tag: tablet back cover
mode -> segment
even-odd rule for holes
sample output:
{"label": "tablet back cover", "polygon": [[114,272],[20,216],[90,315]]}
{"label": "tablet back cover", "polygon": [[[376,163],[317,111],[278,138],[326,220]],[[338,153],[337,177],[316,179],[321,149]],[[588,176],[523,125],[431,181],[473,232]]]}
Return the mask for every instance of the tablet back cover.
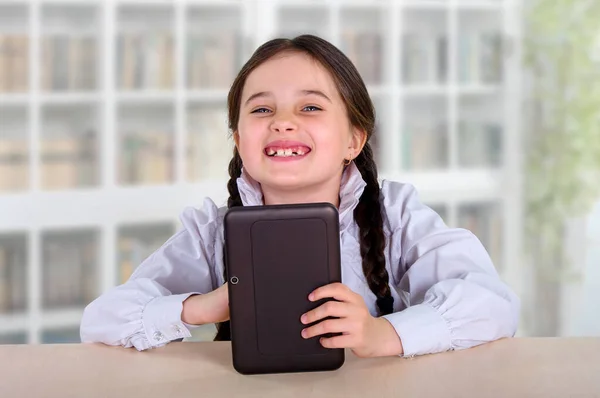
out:
{"label": "tablet back cover", "polygon": [[225,218],[226,262],[229,289],[233,362],[237,371],[245,374],[332,370],[340,367],[344,361],[344,351],[340,349],[326,349],[320,345],[318,337],[306,340],[301,337],[301,330],[307,326],[300,322],[301,315],[326,301],[310,302],[307,297],[315,288],[334,282],[341,282],[339,227],[339,218],[336,207],[326,204],[302,204],[295,205],[261,206],[230,209]]}

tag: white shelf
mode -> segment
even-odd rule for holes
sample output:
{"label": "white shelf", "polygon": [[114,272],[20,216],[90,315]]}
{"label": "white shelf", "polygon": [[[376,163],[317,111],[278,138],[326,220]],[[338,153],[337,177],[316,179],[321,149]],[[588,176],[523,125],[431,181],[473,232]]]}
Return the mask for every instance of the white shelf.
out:
{"label": "white shelf", "polygon": [[[455,92],[461,95],[495,95],[501,88],[495,85],[483,85],[473,84],[451,87],[447,85],[433,84],[407,84],[399,89],[406,96],[429,96],[446,95]],[[141,103],[173,102],[176,95],[173,90],[142,90],[138,91],[119,92],[117,96],[119,103]],[[44,103],[69,104],[94,103],[102,99],[101,92],[78,92],[48,93],[40,94],[40,101]],[[185,90],[185,98],[190,101],[206,101],[210,102],[227,100],[228,89],[195,89],[193,90]],[[30,100],[29,94],[0,94],[0,105],[28,105]],[[368,85],[370,95],[377,96],[389,94],[391,90],[384,85]]]}
{"label": "white shelf", "polygon": [[449,87],[445,85],[433,84],[408,84],[403,87],[401,87],[399,91],[405,96],[411,97],[416,96],[440,96],[447,95],[451,92]]}
{"label": "white shelf", "polygon": [[498,85],[474,84],[466,84],[462,85],[459,85],[457,91],[459,95],[468,95],[483,96],[496,95],[500,93],[502,89],[502,87]]}
{"label": "white shelf", "polygon": [[72,105],[84,105],[95,104],[102,100],[102,95],[98,92],[49,92],[40,94],[40,102],[43,104]]}
{"label": "white shelf", "polygon": [[455,0],[456,7],[462,10],[477,10],[497,12],[502,10],[505,6],[505,3],[510,0]]}
{"label": "white shelf", "polygon": [[66,6],[83,5],[87,6],[94,5],[100,5],[102,2],[102,0],[44,0],[43,3],[44,4],[60,6]]}
{"label": "white shelf", "polygon": [[422,200],[429,202],[445,202],[453,204],[459,203],[463,201],[486,201],[496,199],[502,195],[503,180],[501,171],[485,169],[480,170],[450,171],[444,171],[410,172],[390,174],[382,174],[379,179],[387,179],[395,181],[407,182],[415,186]]}
{"label": "white shelf", "polygon": [[420,84],[407,84],[399,89],[405,96],[434,96],[456,94],[460,95],[481,96],[497,95],[501,92],[502,88],[501,86],[492,84],[465,84],[453,85],[431,84]]}
{"label": "white shelf", "polygon": [[[519,66],[515,59],[505,63],[507,80],[496,85],[459,83],[459,34],[492,28],[517,39],[519,17],[513,15],[512,1],[430,0],[174,0],[37,0],[15,1],[0,0],[0,34],[23,34],[31,36],[29,83],[27,93],[0,93],[2,115],[9,113],[13,135],[28,132],[30,154],[38,154],[45,144],[41,139],[52,132],[89,122],[96,132],[101,152],[96,165],[99,177],[97,186],[44,192],[40,184],[44,164],[39,156],[29,156],[29,189],[21,192],[0,192],[0,235],[17,231],[27,234],[29,243],[28,310],[26,314],[0,315],[0,335],[12,332],[27,332],[30,342],[37,343],[44,330],[78,327],[82,308],[44,311],[42,291],[43,260],[41,253],[44,233],[86,228],[98,231],[100,272],[97,283],[101,290],[114,285],[118,275],[116,264],[119,227],[124,225],[178,223],[177,218],[186,206],[201,207],[203,198],[211,197],[219,207],[225,205],[228,196],[224,178],[190,184],[186,179],[189,165],[184,155],[190,146],[190,138],[203,134],[194,124],[221,122],[221,114],[196,119],[193,108],[216,105],[221,109],[226,104],[228,88],[196,89],[188,82],[186,50],[191,37],[206,32],[236,32],[244,37],[243,60],[259,45],[284,30],[316,30],[340,47],[343,43],[342,31],[349,30],[381,34],[380,80],[366,85],[377,107],[380,178],[408,182],[416,186],[422,200],[445,210],[448,223],[456,226],[461,205],[468,203],[492,203],[500,205],[504,228],[504,269],[511,282],[518,280],[521,271],[515,254],[521,226],[520,189],[517,184],[520,171],[515,154],[520,151],[518,111],[511,102],[520,89]],[[45,92],[40,86],[43,69],[41,41],[47,33],[58,30],[62,33],[95,35],[98,58],[94,91]],[[172,33],[174,58],[172,84],[163,82],[155,86],[169,89],[121,89],[121,81],[132,77],[117,70],[120,33],[144,34],[155,31]],[[131,131],[142,133],[149,127],[170,134],[174,148],[174,181],[170,183],[123,186],[119,184],[121,134]],[[486,115],[495,113],[503,131],[504,165],[498,169],[476,168],[463,170],[459,166],[459,121],[474,114]],[[403,136],[408,122],[432,116],[448,124],[440,136],[447,138],[447,170],[403,170]],[[404,32],[442,35],[447,38],[447,80],[430,77],[420,84],[403,83],[403,44],[401,38]],[[80,12],[86,15],[87,26],[69,18]],[[228,135],[227,126],[223,119],[222,134]],[[210,125],[207,129],[217,132],[220,127]]]}
{"label": "white shelf", "polygon": [[256,0],[260,7],[265,7],[272,6],[280,8],[287,8],[300,9],[305,8],[311,10],[318,8],[325,8],[329,9],[337,2],[340,0]]}
{"label": "white shelf", "polygon": [[217,204],[224,205],[228,196],[224,181],[219,181],[190,184],[136,187],[84,189],[60,191],[55,192],[21,193],[0,196],[0,217],[3,221],[0,225],[0,231],[25,230],[45,230],[74,228],[79,226],[96,227],[126,223],[161,221],[168,219],[176,219],[185,206],[202,206],[203,197],[211,197]]}
{"label": "white shelf", "polygon": [[227,100],[228,90],[226,89],[199,89],[195,90],[189,90],[185,91],[185,96],[188,101],[209,102],[224,102]]}
{"label": "white shelf", "polygon": [[126,92],[122,91],[117,93],[117,99],[120,104],[131,103],[138,104],[142,104],[165,103],[172,104],[175,98],[175,92],[171,90],[140,90],[138,91],[130,91]]}
{"label": "white shelf", "polygon": [[[79,325],[81,320],[81,316],[83,312],[83,308],[65,308],[67,309],[53,310],[45,310],[41,312],[41,324],[42,329],[55,329],[65,327],[75,327]],[[27,330],[29,325],[29,317],[26,313],[20,312],[22,313],[10,314],[0,314],[0,335],[18,332],[23,332]]]}
{"label": "white shelf", "polygon": [[445,9],[472,10],[501,11],[505,6],[505,2],[509,0],[398,0],[402,8],[413,10],[447,10]]}
{"label": "white shelf", "polygon": [[447,0],[399,0],[400,7],[409,10],[445,10],[451,7],[453,5]]}
{"label": "white shelf", "polygon": [[245,0],[187,0],[187,4],[190,6],[212,6],[221,8],[222,7],[228,7],[233,6],[242,7]]}
{"label": "white shelf", "polygon": [[0,106],[11,106],[18,105],[20,106],[25,105],[25,106],[29,104],[30,96],[26,93],[0,93]]}
{"label": "white shelf", "polygon": [[367,88],[370,95],[374,101],[378,99],[376,98],[382,96],[390,95],[392,91],[387,87],[384,85],[379,85],[381,84],[377,85],[367,85]]}
{"label": "white shelf", "polygon": [[41,325],[44,330],[55,329],[59,329],[65,327],[77,327],[80,325],[83,308],[64,308],[66,309],[48,310],[42,310],[41,315]]}
{"label": "white shelf", "polygon": [[0,334],[6,334],[18,332],[23,332],[27,330],[29,324],[28,315],[22,312],[21,313],[11,314],[0,314]]}
{"label": "white shelf", "polygon": [[[134,186],[109,189],[77,189],[53,192],[21,193],[0,196],[0,218],[3,222],[0,226],[0,231],[39,229],[49,230],[83,226],[99,226],[106,224],[149,222],[176,218],[185,206],[201,206],[204,197],[210,197],[220,206],[225,205],[228,196],[224,179],[193,184],[143,186],[138,188]],[[425,172],[412,172],[389,174],[381,173],[380,178],[411,183],[415,186],[425,201],[437,201],[441,200],[450,202],[469,201],[475,199],[486,200],[501,197],[503,185],[502,172],[493,170],[435,171]]]}

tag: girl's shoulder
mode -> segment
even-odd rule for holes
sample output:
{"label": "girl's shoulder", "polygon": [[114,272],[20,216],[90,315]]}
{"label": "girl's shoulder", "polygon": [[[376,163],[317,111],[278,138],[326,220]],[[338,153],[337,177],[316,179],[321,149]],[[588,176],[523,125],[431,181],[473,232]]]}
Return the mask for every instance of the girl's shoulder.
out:
{"label": "girl's shoulder", "polygon": [[419,201],[418,193],[414,185],[405,182],[383,179],[380,183],[381,200],[385,208],[390,210],[406,208],[406,207],[414,204]]}
{"label": "girl's shoulder", "polygon": [[383,214],[388,223],[390,230],[393,231],[401,228],[408,218],[415,215],[418,215],[432,211],[420,201],[418,192],[414,185],[409,183],[383,179],[380,184],[380,200]]}
{"label": "girl's shoulder", "polygon": [[201,237],[205,240],[216,240],[222,233],[222,229],[223,219],[227,210],[227,206],[218,206],[212,198],[205,197],[200,206],[188,206],[184,208],[179,217],[183,227],[187,232],[199,237]]}
{"label": "girl's shoulder", "polygon": [[380,188],[383,199],[387,200],[391,205],[392,201],[395,204],[402,203],[408,200],[412,200],[413,196],[417,195],[417,191],[414,185],[409,183],[386,179],[382,179],[380,182]]}

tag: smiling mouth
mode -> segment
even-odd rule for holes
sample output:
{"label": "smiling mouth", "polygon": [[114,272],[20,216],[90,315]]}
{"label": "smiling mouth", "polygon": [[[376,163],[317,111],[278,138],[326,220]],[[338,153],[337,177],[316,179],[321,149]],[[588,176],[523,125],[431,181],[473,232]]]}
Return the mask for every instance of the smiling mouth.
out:
{"label": "smiling mouth", "polygon": [[265,148],[265,154],[270,157],[300,157],[305,155],[311,152],[310,148],[303,146],[296,146],[292,147],[269,147]]}

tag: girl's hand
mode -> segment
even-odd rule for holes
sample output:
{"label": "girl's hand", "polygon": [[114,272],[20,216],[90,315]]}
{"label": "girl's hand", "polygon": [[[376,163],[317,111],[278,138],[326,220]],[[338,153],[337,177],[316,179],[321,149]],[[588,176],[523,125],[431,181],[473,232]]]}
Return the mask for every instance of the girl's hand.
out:
{"label": "girl's hand", "polygon": [[183,304],[183,308],[181,316],[182,321],[191,325],[199,325],[222,322],[229,320],[229,307],[228,284],[226,283],[215,290],[205,294],[199,295],[193,295],[184,300]]}
{"label": "girl's hand", "polygon": [[320,341],[325,348],[350,348],[354,354],[360,357],[371,357],[401,355],[403,351],[401,341],[392,325],[384,318],[376,318],[371,316],[362,297],[341,283],[334,283],[318,288],[308,296],[310,301],[316,301],[327,298],[332,298],[338,301],[329,301],[305,314],[301,318],[302,324],[310,324],[328,317],[334,317],[339,319],[327,319],[303,330],[302,335],[306,339],[330,333],[341,333],[342,335],[326,338],[321,336]]}

